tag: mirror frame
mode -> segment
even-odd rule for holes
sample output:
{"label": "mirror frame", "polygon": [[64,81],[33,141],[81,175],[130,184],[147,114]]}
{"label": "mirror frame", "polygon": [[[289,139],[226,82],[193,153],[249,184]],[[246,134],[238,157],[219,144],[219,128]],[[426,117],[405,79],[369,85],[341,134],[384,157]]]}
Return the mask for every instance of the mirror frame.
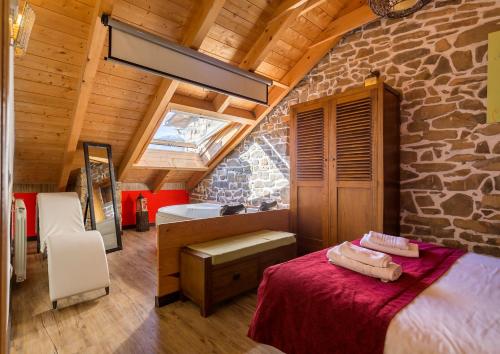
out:
{"label": "mirror frame", "polygon": [[[117,212],[116,195],[116,188],[115,173],[112,158],[111,145],[101,143],[83,142],[84,157],[87,182],[87,200],[88,204],[87,207],[90,211],[91,226],[92,230],[96,230],[95,213],[94,208],[92,178],[89,178],[90,167],[89,152],[89,147],[96,147],[105,148],[107,152],[108,164],[110,175],[112,193],[114,217],[115,221],[115,228],[117,240],[117,247],[107,250],[106,253],[122,250],[121,227],[120,229],[119,217]],[[84,217],[86,220],[87,215],[86,211]]]}

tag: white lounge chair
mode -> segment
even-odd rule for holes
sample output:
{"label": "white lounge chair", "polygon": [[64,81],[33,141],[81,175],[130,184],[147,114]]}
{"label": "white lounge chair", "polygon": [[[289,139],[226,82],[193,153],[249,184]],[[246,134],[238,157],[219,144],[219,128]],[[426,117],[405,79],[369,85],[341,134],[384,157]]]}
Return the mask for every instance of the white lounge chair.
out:
{"label": "white lounge chair", "polygon": [[49,292],[53,307],[57,309],[57,300],[103,287],[108,295],[110,282],[107,260],[104,245],[101,234],[97,231],[85,231],[82,212],[80,202],[77,194],[73,192],[67,193],[40,193],[37,197],[37,204],[40,246],[42,252],[46,252],[48,260]]}

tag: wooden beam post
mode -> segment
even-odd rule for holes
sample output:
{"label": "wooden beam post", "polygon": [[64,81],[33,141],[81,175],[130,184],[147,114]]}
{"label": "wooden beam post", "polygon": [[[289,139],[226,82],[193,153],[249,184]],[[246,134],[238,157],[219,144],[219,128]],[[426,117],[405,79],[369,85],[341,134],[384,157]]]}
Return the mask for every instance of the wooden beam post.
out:
{"label": "wooden beam post", "polygon": [[86,46],[86,61],[81,71],[80,82],[76,101],[71,118],[69,133],[64,153],[62,171],[58,183],[58,187],[61,191],[65,190],[70,173],[74,156],[82,129],[93,84],[94,79],[97,72],[99,62],[107,31],[105,26],[101,22],[102,13],[111,14],[112,10],[112,0],[97,0],[93,12],[92,21]]}
{"label": "wooden beam post", "polygon": [[171,171],[167,170],[164,171],[160,170],[154,181],[151,187],[151,188],[154,194],[160,191],[163,185],[166,181]]}
{"label": "wooden beam post", "polygon": [[253,124],[256,118],[253,111],[234,107],[231,107],[223,113],[217,112],[210,101],[204,100],[189,96],[179,95],[175,94],[172,98],[167,108],[177,109],[195,114],[205,115],[220,119],[243,124]]}
{"label": "wooden beam post", "polygon": [[308,12],[321,5],[327,2],[329,0],[299,0],[301,1],[293,0],[284,0],[278,7],[275,11],[272,18],[270,22],[278,20],[282,16],[287,13],[303,5],[305,5],[301,11],[300,10],[299,16],[304,15]]}
{"label": "wooden beam post", "polygon": [[[129,147],[123,158],[118,171],[117,179],[122,181],[127,172],[142,155],[155,133],[161,123],[168,105],[172,98],[178,86],[178,81],[167,79],[162,79],[160,86],[155,95],[140,125],[136,131],[132,139]],[[205,0],[200,4],[197,12],[192,19],[183,39],[182,45],[198,49],[217,17],[226,0]]]}
{"label": "wooden beam post", "polygon": [[123,180],[127,172],[139,158],[143,148],[151,141],[154,134],[161,123],[166,109],[178,86],[178,82],[170,79],[162,79],[159,88],[155,94],[142,120],[131,141],[130,145],[123,158],[118,171],[117,180]]}
{"label": "wooden beam post", "polygon": [[319,46],[323,43],[327,42],[361,26],[374,20],[378,18],[378,16],[374,14],[370,7],[368,5],[364,5],[349,13],[349,15],[343,16],[336,20],[331,22],[329,26],[322,33],[314,43],[311,47],[312,48]]}

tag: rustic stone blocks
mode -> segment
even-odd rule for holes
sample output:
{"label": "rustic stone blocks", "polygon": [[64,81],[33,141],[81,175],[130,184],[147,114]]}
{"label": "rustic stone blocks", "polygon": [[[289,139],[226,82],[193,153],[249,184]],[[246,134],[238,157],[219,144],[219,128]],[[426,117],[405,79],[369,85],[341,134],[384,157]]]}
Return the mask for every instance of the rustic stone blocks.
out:
{"label": "rustic stone blocks", "polygon": [[[487,86],[487,34],[500,29],[500,13],[498,1],[432,1],[420,11],[404,20],[379,20],[347,35],[296,87],[263,121],[246,140],[207,177],[193,192],[192,199],[208,199],[222,201],[242,201],[257,205],[262,198],[278,199],[283,206],[289,203],[288,180],[288,128],[282,117],[288,114],[290,105],[341,92],[360,85],[371,70],[379,70],[387,83],[402,93],[401,110],[401,235],[500,257],[500,123],[485,125]],[[275,132],[284,130],[283,134],[276,136]],[[236,180],[229,184],[228,178]]]}

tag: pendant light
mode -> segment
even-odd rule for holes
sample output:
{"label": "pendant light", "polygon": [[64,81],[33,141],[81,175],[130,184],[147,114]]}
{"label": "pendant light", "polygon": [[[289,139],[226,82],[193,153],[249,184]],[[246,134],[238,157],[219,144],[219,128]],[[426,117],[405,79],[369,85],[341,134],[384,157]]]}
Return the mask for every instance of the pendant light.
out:
{"label": "pendant light", "polygon": [[369,0],[369,5],[373,12],[377,15],[382,17],[393,18],[400,18],[408,16],[412,14],[417,11],[430,2],[430,0]]}

